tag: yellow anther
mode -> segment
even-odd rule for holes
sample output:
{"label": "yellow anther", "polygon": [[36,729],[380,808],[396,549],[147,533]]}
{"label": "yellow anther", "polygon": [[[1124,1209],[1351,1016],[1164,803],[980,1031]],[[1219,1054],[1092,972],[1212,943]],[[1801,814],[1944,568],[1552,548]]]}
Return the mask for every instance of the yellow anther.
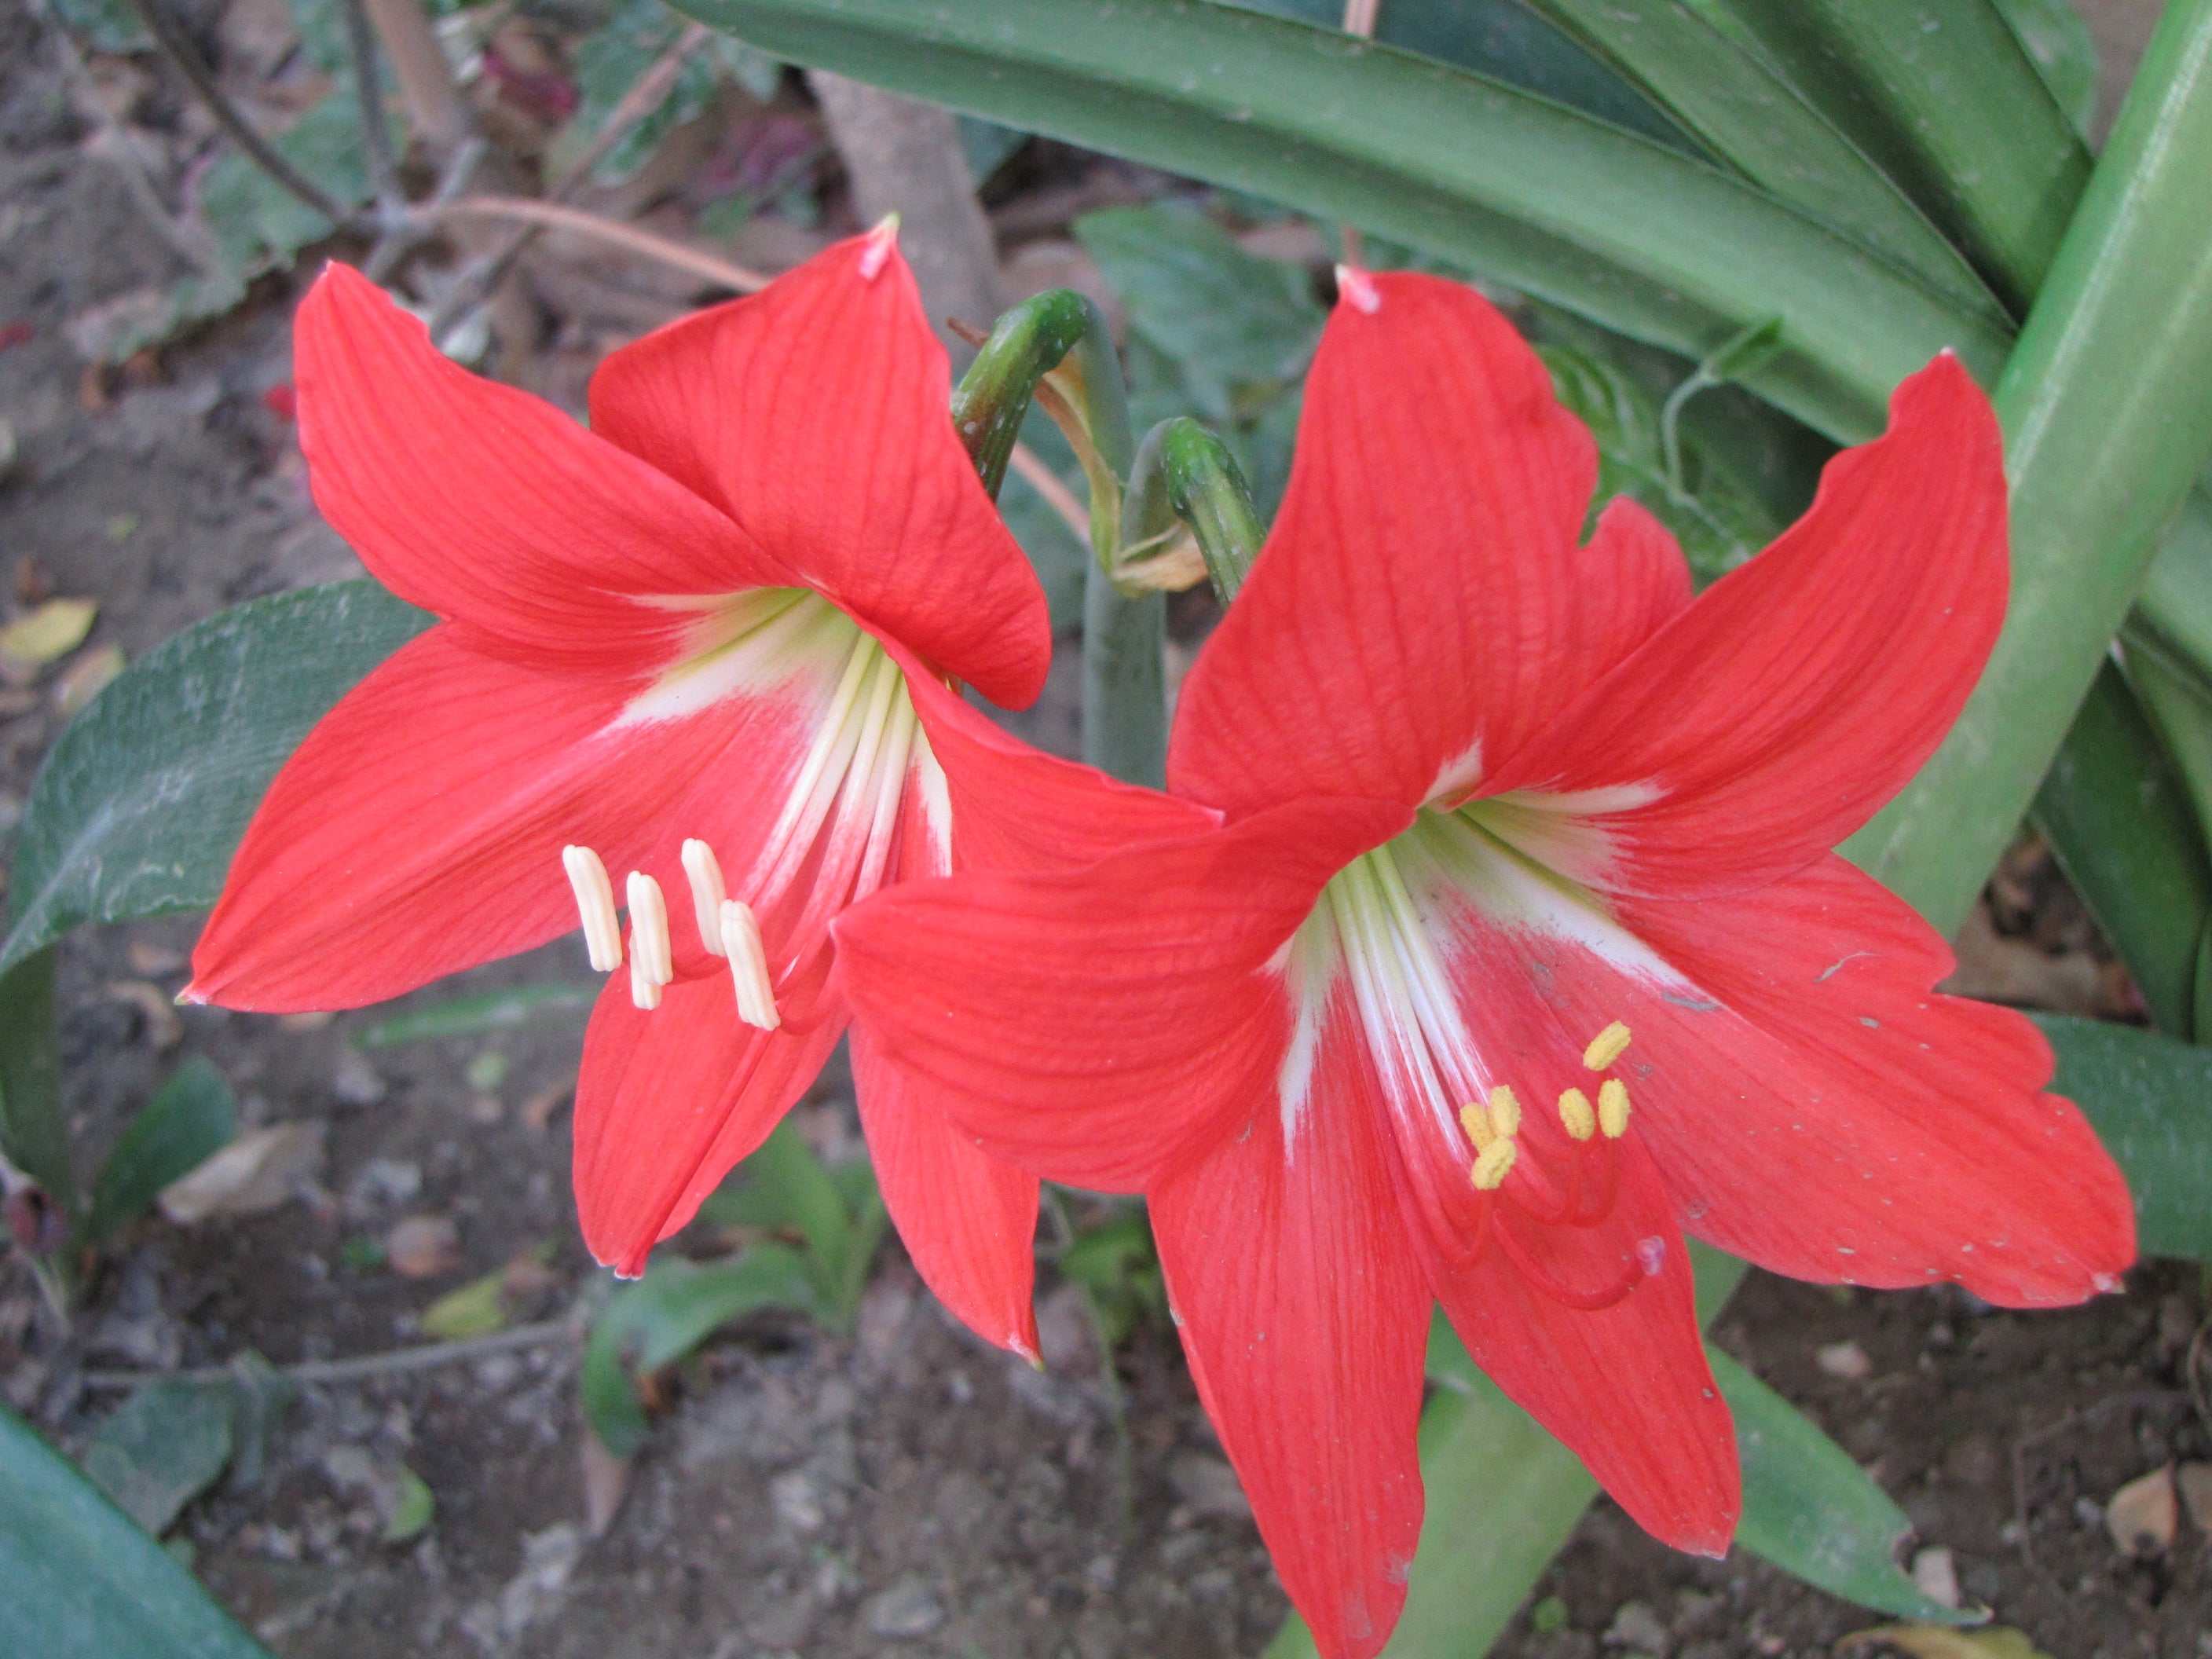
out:
{"label": "yellow anther", "polygon": [[1480,1103],[1469,1102],[1461,1109],[1460,1120],[1470,1142],[1480,1152],[1487,1150],[1497,1137],[1489,1115]]}
{"label": "yellow anther", "polygon": [[1607,1079],[1601,1087],[1598,1103],[1599,1125],[1606,1138],[1618,1139],[1625,1132],[1630,1117],[1630,1098],[1625,1085],[1616,1079]]}
{"label": "yellow anther", "polygon": [[1475,1160],[1471,1173],[1473,1185],[1480,1191],[1494,1191],[1500,1186],[1512,1168],[1517,1154],[1517,1144],[1511,1139],[1501,1137],[1492,1140]]}
{"label": "yellow anther", "polygon": [[1563,1125],[1571,1138],[1577,1141],[1586,1141],[1591,1138],[1597,1127],[1597,1119],[1588,1097],[1580,1089],[1570,1088],[1563,1092],[1559,1098],[1559,1111]]}
{"label": "yellow anther", "polygon": [[1500,1085],[1491,1090],[1488,1098],[1490,1123],[1498,1136],[1509,1139],[1517,1134],[1522,1121],[1522,1108],[1510,1086]]}
{"label": "yellow anther", "polygon": [[1590,1071],[1602,1071],[1613,1065],[1631,1043],[1631,1030],[1622,1022],[1616,1020],[1605,1026],[1591,1041],[1583,1054],[1583,1065]]}

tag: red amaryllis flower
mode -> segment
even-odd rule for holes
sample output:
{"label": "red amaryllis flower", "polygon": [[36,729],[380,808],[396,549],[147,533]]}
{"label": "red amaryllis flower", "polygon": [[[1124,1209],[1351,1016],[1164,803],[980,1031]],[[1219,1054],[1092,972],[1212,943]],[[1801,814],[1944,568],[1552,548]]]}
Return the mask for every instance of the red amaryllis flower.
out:
{"label": "red amaryllis flower", "polygon": [[1395,1621],[1421,1516],[1415,1430],[1432,1297],[1489,1374],[1569,1445],[1643,1526],[1680,1548],[1719,1553],[1739,1510],[1732,1427],[1702,1358],[1682,1230],[1791,1276],[1885,1287],[1952,1280],[2007,1305],[2070,1303],[2110,1285],[2134,1254],[2128,1194],[2075,1108],[2043,1092],[2051,1056],[2021,1016],[1932,994],[1952,957],[1910,909],[1828,850],[1912,775],[1957,714],[1999,629],[2008,589],[2000,436],[1985,400],[1948,356],[1899,389],[1887,435],[1832,463],[1810,513],[1771,550],[1697,599],[1672,538],[1637,505],[1615,501],[1581,538],[1596,472],[1590,436],[1555,403],[1543,365],[1479,296],[1432,278],[1352,273],[1311,374],[1288,499],[1247,583],[1184,684],[1170,758],[1170,788],[1228,814],[1224,830],[1130,850],[1078,873],[967,876],[885,895],[837,924],[847,989],[895,1064],[945,1094],[985,1145],[1060,1179],[1145,1190],[1191,1365],[1287,1585],[1326,1654],[1371,1655]]}
{"label": "red amaryllis flower", "polygon": [[[387,587],[443,619],[368,678],[318,726],[277,777],[246,835],[195,956],[193,998],[266,1012],[361,1006],[572,931],[580,909],[595,967],[624,962],[611,870],[624,876],[629,973],[609,984],[591,1020],[577,1096],[575,1176],[585,1237],[597,1256],[632,1274],[810,1084],[848,1023],[830,975],[830,921],[855,897],[916,873],[1096,856],[1139,834],[1184,833],[1210,816],[1030,753],[966,706],[939,676],[957,675],[1003,703],[1026,703],[1042,687],[1051,647],[1042,594],[951,428],[945,356],[927,328],[913,280],[886,232],[840,244],[759,294],[682,320],[607,358],[592,381],[589,431],[538,399],[463,373],[361,275],[333,265],[301,307],[296,325],[299,424],[317,504]],[[853,1057],[862,1118],[888,1207],[932,1287],[989,1340],[1034,1352],[1030,1286],[1036,1181],[977,1152],[855,1036]]]}

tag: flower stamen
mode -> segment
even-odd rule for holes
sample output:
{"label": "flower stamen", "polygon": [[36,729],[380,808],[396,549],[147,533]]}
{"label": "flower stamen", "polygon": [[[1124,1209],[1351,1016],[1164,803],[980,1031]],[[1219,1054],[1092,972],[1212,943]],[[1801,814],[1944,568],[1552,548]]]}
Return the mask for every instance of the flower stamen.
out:
{"label": "flower stamen", "polygon": [[1571,1138],[1577,1143],[1587,1143],[1597,1131],[1597,1118],[1588,1096],[1579,1088],[1569,1088],[1559,1094],[1558,1109],[1564,1127]]}
{"label": "flower stamen", "polygon": [[652,876],[633,870],[627,878],[627,896],[631,923],[631,986],[634,1006],[644,1011],[659,1007],[663,988],[673,980],[672,946],[665,899],[658,883]]}
{"label": "flower stamen", "polygon": [[1602,1072],[1613,1065],[1628,1047],[1632,1040],[1630,1028],[1620,1020],[1614,1020],[1603,1028],[1590,1042],[1584,1051],[1583,1060],[1585,1068],[1593,1072]]}
{"label": "flower stamen", "polygon": [[721,938],[720,910],[727,895],[722,872],[710,846],[702,839],[690,838],[682,843],[681,860],[690,889],[696,925],[706,951],[718,957],[726,954]]}
{"label": "flower stamen", "polygon": [[577,903],[586,944],[590,967],[597,972],[611,972],[623,962],[621,938],[611,879],[599,856],[589,847],[571,844],[562,849],[562,863]]}
{"label": "flower stamen", "polygon": [[1626,1085],[1617,1079],[1607,1079],[1601,1086],[1597,1110],[1599,1127],[1607,1140],[1617,1140],[1625,1133],[1630,1116],[1631,1104]]}
{"label": "flower stamen", "polygon": [[744,1023],[763,1030],[777,1030],[781,1022],[768,969],[763,942],[754,911],[741,900],[724,899],[718,907],[716,933],[720,953],[729,960],[739,1017]]}

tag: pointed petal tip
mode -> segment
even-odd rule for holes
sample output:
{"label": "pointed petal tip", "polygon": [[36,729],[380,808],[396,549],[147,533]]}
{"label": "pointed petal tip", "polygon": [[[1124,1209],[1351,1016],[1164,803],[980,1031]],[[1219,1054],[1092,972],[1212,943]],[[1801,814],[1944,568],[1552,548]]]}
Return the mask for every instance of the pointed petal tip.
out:
{"label": "pointed petal tip", "polygon": [[896,250],[902,216],[895,211],[886,215],[865,237],[857,268],[863,280],[873,280],[881,271]]}
{"label": "pointed petal tip", "polygon": [[1372,314],[1378,311],[1382,303],[1381,290],[1372,273],[1349,261],[1335,265],[1335,275],[1340,297],[1357,311],[1364,314]]}

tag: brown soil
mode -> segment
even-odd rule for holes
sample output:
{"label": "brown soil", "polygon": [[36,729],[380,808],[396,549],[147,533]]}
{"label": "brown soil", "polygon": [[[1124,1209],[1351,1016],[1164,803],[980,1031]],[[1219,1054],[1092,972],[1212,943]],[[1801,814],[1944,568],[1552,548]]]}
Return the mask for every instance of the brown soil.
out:
{"label": "brown soil", "polygon": [[[720,1338],[679,1373],[618,1515],[603,1538],[586,1538],[573,1338],[443,1369],[306,1389],[275,1435],[264,1477],[201,1498],[178,1527],[208,1584],[286,1659],[447,1652],[568,1659],[746,1659],[773,1655],[1222,1656],[1259,1652],[1285,1607],[1167,1331],[1143,1331],[1118,1356],[1118,1414],[1075,1303],[1045,1280],[1050,1370],[1038,1375],[953,1328],[891,1246],[885,1249],[852,1337],[766,1318]],[[173,991],[194,927],[184,921],[77,935],[63,956],[63,1039],[71,1123],[88,1162],[182,1055],[205,1054],[234,1081],[250,1120],[324,1122],[329,1153],[313,1200],[188,1228],[142,1223],[99,1274],[67,1332],[45,1314],[19,1261],[0,1267],[0,1391],[62,1444],[74,1447],[117,1394],[93,1372],[215,1364],[250,1348],[278,1363],[396,1350],[436,1296],[544,1245],[552,1268],[527,1316],[554,1317],[601,1281],[575,1241],[563,1117],[542,1109],[574,1074],[580,1030],[556,1019],[498,1037],[359,1053],[360,1015],[313,1028],[191,1009],[176,1048],[111,985],[145,978]],[[2208,1310],[2198,1273],[2167,1264],[2139,1269],[2124,1295],[2064,1315],[1994,1313],[1957,1294],[1842,1295],[1754,1276],[1721,1323],[1723,1342],[1839,1437],[1912,1514],[1923,1543],[1952,1549],[1960,1585],[2058,1659],[2212,1659],[2212,1541],[2187,1518],[2168,1550],[2137,1559],[2114,1549],[2099,1507],[2124,1482],[2169,1462],[2212,1455],[2181,1362]],[[288,292],[274,284],[244,312],[131,374],[88,382],[64,325],[94,303],[178,273],[108,164],[93,155],[44,28],[9,0],[0,26],[0,319],[34,331],[0,354],[0,406],[21,457],[0,489],[0,553],[102,605],[95,639],[137,655],[183,625],[245,598],[358,570],[307,506],[289,427],[260,398],[287,375]],[[1563,1603],[1565,1625],[1536,1634],[1526,1609],[1501,1652],[1566,1659],[1639,1645],[1694,1659],[1813,1653],[1875,1620],[1741,1556],[1714,1565],[1672,1556],[1601,1502],[1531,1599]],[[356,1481],[360,1460],[411,1466],[436,1497],[435,1522],[418,1541],[389,1547]],[[401,1279],[361,1249],[409,1214],[457,1223],[463,1261],[429,1280]],[[0,724],[0,807],[15,812],[58,723],[45,702]],[[581,975],[580,953],[566,943],[471,977],[471,988]],[[849,1087],[835,1067],[815,1093],[817,1139],[849,1136]],[[1065,749],[1074,731],[1066,662],[1031,733]],[[1822,1370],[1820,1351],[1850,1342],[1869,1362],[1856,1380]],[[464,1073],[488,1049],[507,1062],[495,1088],[472,1087]]]}

